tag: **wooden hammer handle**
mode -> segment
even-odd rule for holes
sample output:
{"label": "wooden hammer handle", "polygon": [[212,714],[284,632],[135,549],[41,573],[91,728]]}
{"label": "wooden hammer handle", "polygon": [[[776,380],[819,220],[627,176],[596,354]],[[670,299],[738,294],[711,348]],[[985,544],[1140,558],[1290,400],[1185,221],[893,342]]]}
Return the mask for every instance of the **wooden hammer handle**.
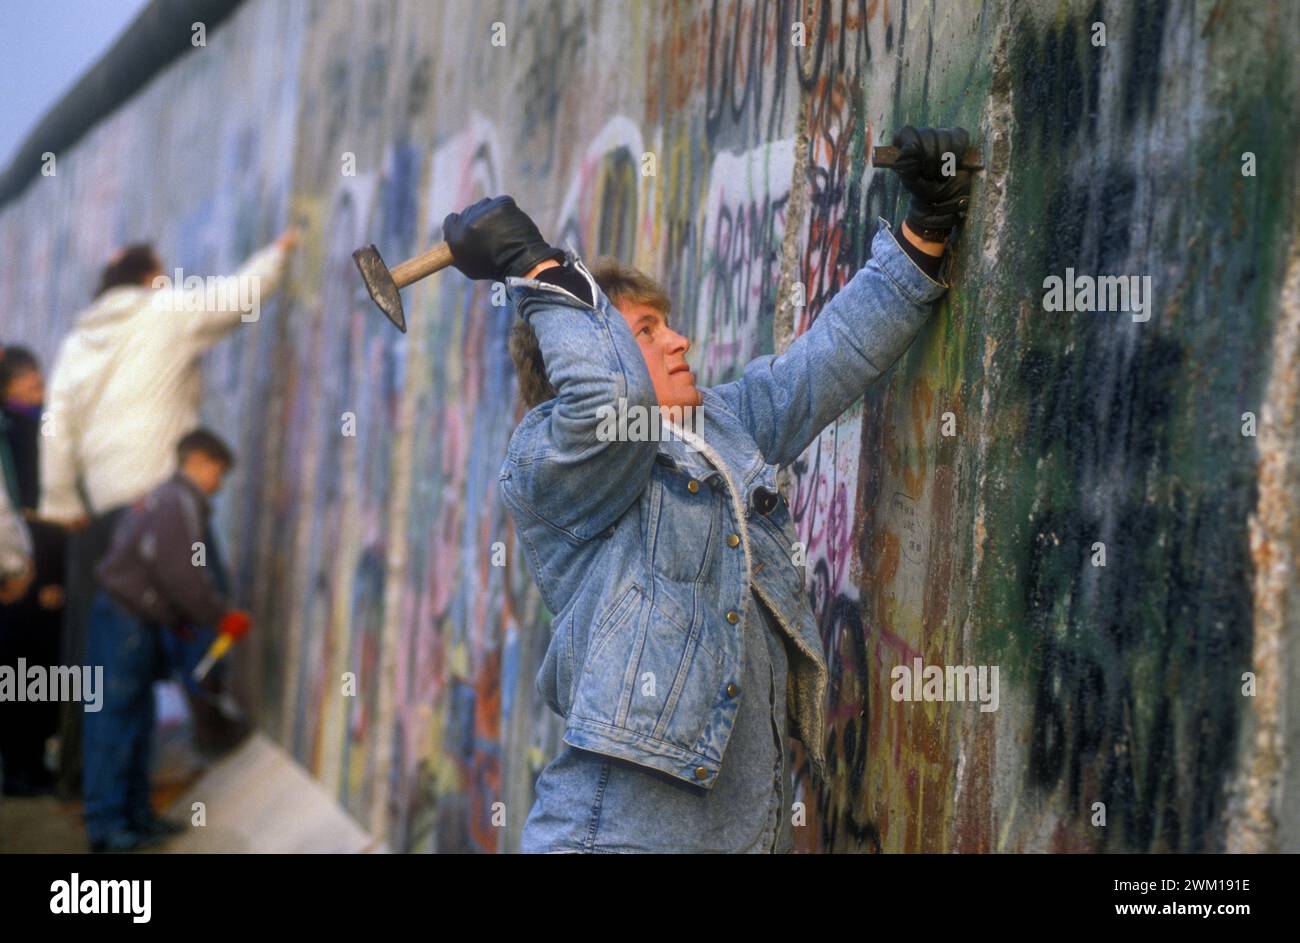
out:
{"label": "wooden hammer handle", "polygon": [[[900,149],[890,146],[873,147],[872,162],[873,166],[889,168],[895,166]],[[959,164],[959,169],[966,170],[982,170],[984,165],[979,150],[974,147],[970,147],[963,154]]]}
{"label": "wooden hammer handle", "polygon": [[443,241],[438,243],[426,252],[402,263],[390,270],[394,284],[399,289],[451,265],[454,260],[447,242]]}

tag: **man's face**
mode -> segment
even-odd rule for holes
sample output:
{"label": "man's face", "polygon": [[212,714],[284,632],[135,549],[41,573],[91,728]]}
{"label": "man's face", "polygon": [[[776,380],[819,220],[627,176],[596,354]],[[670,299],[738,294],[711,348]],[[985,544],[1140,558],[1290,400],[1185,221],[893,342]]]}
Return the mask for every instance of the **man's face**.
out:
{"label": "man's face", "polygon": [[689,340],[669,327],[666,318],[658,309],[642,303],[618,299],[611,299],[626,321],[641,349],[660,406],[696,407],[702,405],[702,395],[695,385],[693,375],[686,364],[685,355],[690,346]]}

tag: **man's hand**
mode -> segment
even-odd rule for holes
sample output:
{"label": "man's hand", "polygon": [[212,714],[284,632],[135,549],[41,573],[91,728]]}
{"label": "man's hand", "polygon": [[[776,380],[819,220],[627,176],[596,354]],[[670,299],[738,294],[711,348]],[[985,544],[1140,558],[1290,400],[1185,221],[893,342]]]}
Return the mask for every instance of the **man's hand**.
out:
{"label": "man's hand", "polygon": [[46,610],[55,610],[63,607],[65,600],[65,595],[63,587],[57,584],[47,584],[39,588],[37,596],[39,606]]}
{"label": "man's hand", "polygon": [[275,241],[283,252],[287,253],[293,250],[298,244],[300,240],[300,231],[296,226],[290,225],[279,235]]}
{"label": "man's hand", "polygon": [[503,280],[507,277],[525,275],[542,261],[548,259],[563,259],[564,251],[551,246],[543,240],[535,224],[516,204],[509,195],[481,199],[460,213],[449,213],[443,221],[443,236],[451,250],[454,266],[471,279]]}
{"label": "man's hand", "polygon": [[34,567],[29,560],[25,566],[23,571],[17,575],[0,581],[0,604],[8,604],[16,602],[25,597],[34,578]]}
{"label": "man's hand", "polygon": [[[926,241],[942,242],[950,230],[964,218],[969,202],[971,172],[960,169],[960,161],[969,144],[969,133],[963,128],[917,129],[909,125],[897,132],[892,143],[900,151],[893,167],[904,186],[912,195],[905,223]],[[951,169],[950,175],[943,172]]]}
{"label": "man's hand", "polygon": [[52,518],[41,514],[34,510],[25,508],[22,513],[25,520],[30,523],[45,524],[65,529],[70,532],[76,532],[86,529],[91,523],[90,517],[83,512],[72,518]]}
{"label": "man's hand", "polygon": [[[900,228],[904,240],[925,255],[938,258],[943,256],[947,248],[945,240],[926,239],[919,233],[912,229],[909,223],[905,219]],[[932,274],[929,269],[926,274]],[[937,269],[933,274],[937,274]]]}

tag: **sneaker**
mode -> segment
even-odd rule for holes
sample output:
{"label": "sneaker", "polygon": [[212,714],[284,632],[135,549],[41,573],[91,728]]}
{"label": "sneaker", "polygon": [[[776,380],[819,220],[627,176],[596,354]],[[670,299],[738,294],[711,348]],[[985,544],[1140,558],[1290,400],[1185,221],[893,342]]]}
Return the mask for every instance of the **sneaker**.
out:
{"label": "sneaker", "polygon": [[143,822],[132,823],[131,830],[144,835],[161,837],[165,838],[187,832],[188,826],[184,823],[161,817],[154,816]]}
{"label": "sneaker", "polygon": [[127,829],[123,829],[111,833],[104,838],[90,841],[90,850],[94,853],[108,853],[131,852],[150,847],[157,844],[162,840],[160,836],[145,834]]}

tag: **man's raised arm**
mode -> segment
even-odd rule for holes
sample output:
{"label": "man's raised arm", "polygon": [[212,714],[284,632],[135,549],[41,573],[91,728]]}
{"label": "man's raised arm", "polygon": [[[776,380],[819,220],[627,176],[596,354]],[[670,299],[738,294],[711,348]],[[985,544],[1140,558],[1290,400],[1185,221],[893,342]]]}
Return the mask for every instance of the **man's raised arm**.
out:
{"label": "man's raised arm", "polygon": [[557,393],[553,404],[525,419],[512,438],[503,490],[509,503],[563,533],[576,542],[596,536],[618,519],[644,489],[657,449],[655,441],[620,441],[600,436],[604,410],[618,410],[621,398],[630,412],[635,406],[652,414],[658,404],[645,360],[623,317],[611,306],[587,272],[559,263],[566,253],[543,242],[535,225],[509,196],[484,199],[444,221],[444,234],[456,267],[471,278],[510,280],[519,314],[536,334],[548,380]]}
{"label": "man's raised arm", "polygon": [[884,219],[873,240],[871,258],[825,307],[813,325],[781,354],[758,357],[745,366],[741,379],[713,388],[750,432],[768,464],[791,464],[829,424],[853,404],[905,351],[928,318],[933,304],[948,288],[935,279],[947,234],[964,216],[969,197],[970,174],[956,166],[969,141],[964,129],[914,129],[907,127],[894,139],[901,152],[894,168],[913,197],[902,236],[897,238]]}

